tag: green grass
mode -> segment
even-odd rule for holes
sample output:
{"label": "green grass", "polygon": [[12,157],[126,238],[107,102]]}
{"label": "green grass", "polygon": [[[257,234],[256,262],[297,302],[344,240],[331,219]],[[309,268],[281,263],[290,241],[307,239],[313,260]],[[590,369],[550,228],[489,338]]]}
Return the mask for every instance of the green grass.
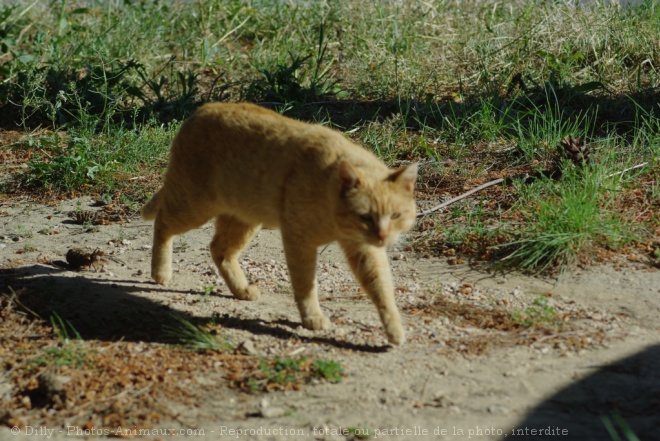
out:
{"label": "green grass", "polygon": [[[601,416],[601,421],[608,432],[612,441],[640,441],[626,420],[617,412],[616,412],[611,415],[612,419],[607,416]],[[621,435],[619,434],[619,430],[621,431]]]}
{"label": "green grass", "polygon": [[526,328],[534,326],[552,325],[558,322],[558,318],[555,309],[551,305],[549,299],[543,295],[539,295],[533,302],[531,306],[522,311],[514,311],[512,314],[512,318],[520,325]]}
{"label": "green grass", "polygon": [[42,354],[29,360],[30,364],[38,366],[69,366],[79,368],[88,365],[88,354],[81,343],[81,336],[69,321],[64,320],[55,311],[50,318],[51,325],[60,342],[57,347],[45,348],[41,350]]}
{"label": "green grass", "polygon": [[344,375],[343,369],[339,363],[333,360],[311,359],[304,357],[277,357],[273,359],[260,359],[259,364],[259,370],[246,379],[247,389],[253,392],[294,389],[314,380],[320,380],[335,383],[341,382]]}
{"label": "green grass", "polygon": [[603,177],[603,169],[587,170],[572,169],[567,171],[560,182],[546,182],[539,186],[538,191],[530,190],[521,200],[521,210],[527,221],[521,231],[516,234],[517,238],[504,246],[516,249],[506,257],[524,268],[542,269],[552,264],[575,264],[579,252],[595,245],[616,248],[635,239],[635,227],[624,220],[612,209],[612,192],[616,192],[616,186]]}
{"label": "green grass", "polygon": [[34,156],[28,163],[28,170],[22,177],[22,186],[50,191],[70,192],[82,189],[94,190],[102,193],[124,188],[126,178],[136,178],[145,167],[163,166],[172,139],[179,125],[173,124],[166,129],[147,127],[140,131],[119,127],[108,127],[102,133],[87,125],[74,126],[65,133],[57,132],[32,140],[35,152]]}
{"label": "green grass", "polygon": [[221,337],[199,327],[179,316],[173,314],[172,318],[178,323],[174,325],[165,328],[166,333],[175,339],[186,348],[195,352],[204,352],[208,351],[215,352],[233,351],[232,345]]}
{"label": "green grass", "polygon": [[[635,198],[634,212],[658,212],[658,191],[653,179],[660,171],[660,124],[657,111],[660,53],[654,49],[660,37],[660,8],[651,0],[634,7],[620,8],[597,2],[573,7],[562,2],[499,2],[492,0],[469,2],[286,2],[226,0],[127,2],[56,0],[45,2],[21,0],[0,6],[0,128],[21,133],[23,138],[0,149],[20,152],[28,167],[2,191],[76,195],[94,192],[139,205],[158,185],[157,175],[165,168],[169,145],[179,122],[205,101],[258,101],[297,118],[323,123],[344,131],[394,166],[406,161],[422,161],[421,197],[433,200],[457,195],[495,177],[531,173],[552,167],[557,143],[567,134],[588,139],[596,165],[585,173],[567,173],[560,181],[543,179],[489,190],[477,196],[489,205],[467,200],[425,222],[417,245],[426,252],[451,248],[490,257],[509,257],[506,262],[536,270],[569,264],[595,248],[617,249],[636,240],[656,244],[659,216],[636,217],[627,201]],[[628,166],[648,161],[647,167],[622,177],[604,178]]]}

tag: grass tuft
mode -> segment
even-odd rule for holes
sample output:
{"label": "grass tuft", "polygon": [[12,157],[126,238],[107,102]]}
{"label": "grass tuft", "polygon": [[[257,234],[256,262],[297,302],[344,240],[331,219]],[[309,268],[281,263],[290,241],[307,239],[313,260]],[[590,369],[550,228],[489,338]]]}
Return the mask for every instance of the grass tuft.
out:
{"label": "grass tuft", "polygon": [[233,350],[232,346],[218,335],[215,335],[193,324],[189,321],[177,315],[173,315],[173,319],[179,324],[166,328],[166,332],[186,348],[195,352],[204,352],[208,351],[217,352],[224,352]]}
{"label": "grass tuft", "polygon": [[541,271],[552,265],[566,266],[576,263],[579,255],[593,246],[600,245],[612,248],[617,248],[636,239],[633,226],[628,224],[611,209],[611,199],[609,195],[607,182],[603,175],[602,169],[568,169],[560,182],[546,181],[544,188],[548,193],[545,197],[537,199],[538,193],[532,192],[520,202],[526,205],[521,210],[527,221],[515,240],[509,242],[501,246],[514,250],[503,260],[526,269]]}

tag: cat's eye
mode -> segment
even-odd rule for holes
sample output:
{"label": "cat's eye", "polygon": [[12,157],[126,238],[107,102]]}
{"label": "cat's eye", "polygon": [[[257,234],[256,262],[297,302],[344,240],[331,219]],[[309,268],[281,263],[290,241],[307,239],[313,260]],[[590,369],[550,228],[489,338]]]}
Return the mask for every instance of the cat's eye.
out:
{"label": "cat's eye", "polygon": [[396,219],[400,218],[401,217],[401,213],[397,212],[396,212],[391,215],[391,219],[395,220]]}
{"label": "cat's eye", "polygon": [[359,218],[363,221],[367,223],[372,223],[373,221],[373,217],[369,214],[363,214],[365,215],[360,215]]}

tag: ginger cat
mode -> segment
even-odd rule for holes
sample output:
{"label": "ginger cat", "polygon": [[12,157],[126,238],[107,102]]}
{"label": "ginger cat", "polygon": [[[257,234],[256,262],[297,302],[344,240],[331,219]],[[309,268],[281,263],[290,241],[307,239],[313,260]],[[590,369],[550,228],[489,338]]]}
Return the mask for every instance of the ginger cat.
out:
{"label": "ginger cat", "polygon": [[414,225],[416,213],[413,191],[417,175],[417,164],[392,171],[373,154],[351,142],[338,132],[322,126],[299,122],[253,104],[214,103],[202,106],[182,126],[173,143],[163,186],[142,209],[143,219],[155,221],[151,277],[159,284],[167,284],[172,276],[172,245],[174,236],[200,226],[215,217],[216,230],[210,246],[212,257],[233,295],[240,300],[257,300],[260,294],[256,286],[249,284],[239,264],[239,254],[261,227],[280,228],[294,296],[305,328],[316,330],[325,329],[331,324],[318,305],[316,274],[317,247],[335,241],[340,244],[357,279],[377,308],[390,343],[398,345],[404,343],[405,335],[395,303],[390,270],[385,248]]}

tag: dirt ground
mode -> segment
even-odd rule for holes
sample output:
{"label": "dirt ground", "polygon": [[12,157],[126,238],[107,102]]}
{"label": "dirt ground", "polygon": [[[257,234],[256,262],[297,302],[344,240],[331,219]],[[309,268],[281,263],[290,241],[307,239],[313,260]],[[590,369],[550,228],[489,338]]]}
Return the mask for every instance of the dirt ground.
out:
{"label": "dirt ground", "polygon": [[[289,390],[251,393],[229,385],[229,361],[213,354],[182,353],[181,375],[167,371],[175,384],[145,380],[151,401],[143,405],[160,414],[150,425],[116,427],[110,419],[96,419],[90,405],[61,412],[32,405],[7,411],[0,427],[0,440],[42,438],[61,440],[119,436],[152,439],[190,438],[264,440],[350,440],[367,438],[393,440],[498,440],[506,438],[544,440],[609,440],[603,417],[616,427],[624,420],[641,440],[660,440],[660,271],[642,263],[570,269],[559,278],[548,279],[490,272],[467,265],[448,265],[445,259],[423,259],[404,251],[405,243],[390,251],[391,261],[408,340],[401,348],[388,347],[375,308],[360,292],[336,246],[320,251],[318,276],[322,306],[334,325],[329,331],[314,332],[303,329],[291,295],[278,232],[262,230],[245,253],[244,264],[251,279],[258,280],[263,297],[255,302],[233,300],[214,268],[207,248],[212,232],[210,225],[182,236],[175,243],[175,274],[173,284],[165,289],[150,282],[149,269],[152,225],[133,216],[124,223],[110,221],[92,228],[75,223],[68,213],[77,210],[100,210],[87,198],[52,207],[20,201],[0,203],[0,292],[23,290],[31,296],[23,302],[45,318],[54,311],[71,324],[87,344],[107,350],[136,353],[138,366],[163,363],[171,341],[162,327],[173,323],[172,311],[195,323],[208,322],[215,313],[219,333],[248,359],[302,356],[340,362],[345,374],[340,384],[316,380]],[[65,261],[67,250],[76,246],[104,250],[108,263],[102,272],[70,270]],[[12,370],[0,371],[0,399],[18,395],[17,384],[10,381]],[[6,367],[17,353],[0,354]],[[148,432],[137,433],[138,427],[148,427]]]}

